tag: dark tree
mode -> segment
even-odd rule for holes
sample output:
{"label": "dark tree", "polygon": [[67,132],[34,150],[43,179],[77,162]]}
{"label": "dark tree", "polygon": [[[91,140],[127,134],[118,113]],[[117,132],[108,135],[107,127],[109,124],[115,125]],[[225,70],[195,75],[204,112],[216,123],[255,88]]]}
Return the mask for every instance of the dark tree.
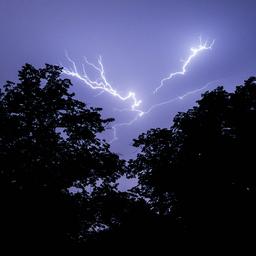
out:
{"label": "dark tree", "polygon": [[256,78],[252,77],[245,82],[244,86],[238,86],[234,93],[228,93],[221,86],[210,92],[206,92],[193,108],[184,113],[177,114],[170,129],[151,129],[145,134],[140,135],[134,142],[134,147],[140,147],[141,151],[135,160],[129,162],[130,174],[139,178],[139,184],[134,190],[142,196],[149,198],[149,203],[156,213],[162,216],[170,215],[180,223],[183,230],[193,242],[194,246],[209,243],[216,246],[219,242],[227,243],[229,239],[234,245],[244,237],[248,239],[253,238],[256,226],[256,212],[255,208],[256,196],[255,161],[256,129]]}
{"label": "dark tree", "polygon": [[[99,108],[88,108],[85,103],[78,101],[70,91],[71,81],[61,77],[61,68],[50,65],[38,70],[27,63],[19,73],[19,83],[7,82],[0,94],[0,196],[1,210],[0,216],[1,244],[21,245],[29,248],[35,246],[39,249],[45,247],[65,248],[70,247],[83,249],[87,253],[91,248],[95,254],[100,250],[121,253],[117,248],[135,253],[139,247],[145,253],[157,249],[158,253],[171,252],[177,247],[179,251],[191,242],[196,247],[201,247],[203,243],[216,246],[219,241],[241,241],[241,237],[255,238],[249,234],[255,232],[256,224],[255,216],[256,186],[254,162],[256,139],[256,78],[252,77],[242,86],[238,86],[234,93],[226,92],[221,86],[211,92],[206,92],[193,108],[184,113],[177,114],[170,129],[152,129],[134,140],[134,147],[140,147],[141,151],[134,160],[130,160],[128,168],[118,156],[110,151],[109,146],[104,140],[100,140],[97,135],[105,130],[112,119],[102,119]],[[117,179],[126,173],[128,177],[138,177],[138,185],[129,192],[120,192],[117,188]]]}
{"label": "dark tree", "polygon": [[[73,94],[68,91],[71,85],[70,80],[61,78],[61,68],[47,64],[43,69],[37,69],[30,65],[26,64],[19,73],[19,80],[18,84],[8,81],[0,95],[0,174],[1,230],[2,242],[9,242],[14,245],[19,244],[29,247],[33,245],[43,246],[52,245],[62,246],[81,243],[91,234],[111,222],[111,215],[108,219],[104,215],[104,209],[94,206],[100,204],[99,200],[116,191],[116,179],[122,175],[124,168],[124,162],[116,155],[110,152],[108,143],[97,138],[97,134],[103,132],[106,127],[113,119],[102,119],[99,108],[89,108],[82,102],[75,99]],[[70,187],[75,187],[81,192],[74,195],[68,191]],[[88,192],[87,186],[90,186],[92,193]]]}

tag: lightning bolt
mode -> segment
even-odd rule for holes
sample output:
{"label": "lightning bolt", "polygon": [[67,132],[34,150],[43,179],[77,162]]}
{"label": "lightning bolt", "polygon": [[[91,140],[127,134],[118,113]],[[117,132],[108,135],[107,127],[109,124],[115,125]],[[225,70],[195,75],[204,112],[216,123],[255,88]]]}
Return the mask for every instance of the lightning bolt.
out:
{"label": "lightning bolt", "polygon": [[113,137],[109,142],[111,145],[114,141],[118,140],[117,131],[118,128],[124,126],[129,126],[133,124],[135,122],[141,117],[143,117],[141,116],[145,114],[143,113],[145,112],[141,111],[143,114],[136,114],[135,119],[134,117],[131,121],[127,122],[119,123],[113,126],[112,127],[113,133]]}
{"label": "lightning bolt", "polygon": [[186,60],[185,60],[183,65],[181,71],[173,72],[175,73],[170,73],[169,76],[162,79],[159,86],[153,91],[154,94],[158,92],[164,85],[164,84],[166,81],[171,79],[176,76],[181,75],[185,75],[186,71],[187,73],[187,68],[191,62],[199,53],[203,51],[212,49],[213,44],[214,46],[215,40],[212,41],[210,45],[206,40],[203,44],[200,36],[199,41],[200,39],[200,43],[197,47],[193,48],[195,47],[190,48],[191,53]]}
{"label": "lightning bolt", "polygon": [[206,89],[212,84],[218,82],[218,80],[213,80],[215,81],[208,82],[207,84],[200,88],[193,90],[187,92],[182,95],[178,96],[162,102],[152,105],[148,110],[144,112],[144,114],[148,114],[156,108],[160,107],[164,105],[169,104],[173,102],[178,100],[182,100],[186,97],[190,95],[196,94],[197,93]]}
{"label": "lightning bolt", "polygon": [[[138,100],[135,93],[130,91],[124,96],[117,92],[107,80],[101,56],[100,55],[97,61],[98,66],[90,62],[84,56],[84,63],[82,63],[82,67],[83,73],[81,74],[78,70],[75,61],[70,58],[67,52],[65,53],[67,60],[71,63],[71,67],[69,68],[64,67],[62,71],[63,74],[76,78],[83,82],[83,84],[90,88],[94,90],[98,90],[100,92],[95,96],[98,96],[105,92],[117,98],[122,101],[126,101],[131,102],[129,108],[122,109],[116,110],[121,112],[126,111],[135,112],[136,114],[134,118],[128,122],[119,123],[112,126],[113,134],[113,139],[109,142],[110,144],[115,141],[118,140],[117,133],[118,128],[125,126],[130,126],[140,118],[145,115],[151,113],[155,109],[164,105],[169,104],[173,102],[178,100],[182,100],[186,97],[193,94],[197,93],[209,87],[212,83],[216,82],[216,80],[208,83],[204,86],[195,90],[189,91],[184,94],[156,104],[150,106],[148,110],[144,111],[139,108],[143,100]],[[177,75],[185,75],[187,66],[191,63],[192,59],[198,55],[202,51],[211,49],[215,41],[210,44],[206,41],[207,42],[202,43],[200,37],[200,44],[195,48],[190,49],[192,53],[187,59],[184,63],[182,70],[171,74],[167,77],[161,80],[161,85],[154,90],[154,94],[163,86],[165,81],[170,79]],[[91,79],[86,72],[86,66],[90,66],[92,69],[98,73],[98,78],[95,80]]]}
{"label": "lightning bolt", "polygon": [[130,111],[137,112],[139,116],[140,115],[143,115],[143,111],[136,109],[141,105],[142,101],[138,100],[135,93],[130,91],[126,96],[123,96],[116,91],[107,80],[106,77],[104,67],[102,62],[102,58],[103,57],[99,56],[98,61],[98,66],[90,62],[85,58],[84,57],[85,64],[92,67],[93,69],[99,73],[99,78],[96,80],[92,80],[88,75],[85,70],[85,65],[83,64],[82,63],[83,74],[79,73],[77,67],[75,63],[69,56],[67,52],[66,53],[66,57],[68,60],[72,65],[72,67],[68,68],[64,68],[62,71],[63,74],[77,78],[92,89],[95,90],[100,90],[100,93],[98,95],[104,93],[102,92],[106,92],[119,99],[119,100],[126,101],[130,100],[132,102],[130,107]]}
{"label": "lightning bolt", "polygon": [[[149,107],[147,111],[141,111],[142,114],[138,115],[138,113],[131,121],[117,124],[112,127],[113,131],[113,139],[109,142],[110,144],[117,140],[118,140],[117,133],[117,129],[122,126],[129,126],[131,125],[139,119],[139,117],[141,117],[150,113],[157,108],[171,103],[179,100],[183,100],[185,98],[189,96],[197,93],[201,91],[205,90],[211,86],[213,84],[219,81],[217,80],[213,80],[215,81],[208,82],[207,84],[200,88],[193,90],[187,92],[182,95],[175,97],[170,99],[153,105]],[[129,109],[125,108],[127,109],[115,110],[117,111],[121,111],[121,112],[125,111],[129,111]]]}

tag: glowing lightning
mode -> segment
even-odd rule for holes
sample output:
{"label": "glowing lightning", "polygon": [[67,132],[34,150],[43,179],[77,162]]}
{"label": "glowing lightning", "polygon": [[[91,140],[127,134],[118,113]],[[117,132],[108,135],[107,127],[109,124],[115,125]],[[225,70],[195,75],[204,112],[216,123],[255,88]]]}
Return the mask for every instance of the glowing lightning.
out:
{"label": "glowing lightning", "polygon": [[92,80],[88,75],[85,70],[85,66],[86,65],[82,64],[83,72],[83,74],[80,74],[74,61],[69,57],[67,53],[66,52],[66,56],[69,61],[72,65],[72,67],[70,68],[65,68],[61,71],[65,74],[76,78],[80,80],[92,89],[96,90],[100,90],[100,93],[106,92],[110,94],[115,97],[119,98],[120,100],[125,101],[131,100],[132,102],[131,106],[130,107],[130,111],[137,112],[139,116],[142,116],[144,112],[138,109],[137,109],[140,105],[142,101],[137,99],[135,93],[133,92],[128,92],[128,96],[123,96],[118,93],[110,84],[107,80],[106,77],[104,67],[102,63],[102,60],[101,55],[98,59],[98,66],[97,66],[92,63],[90,63],[85,57],[85,64],[89,65],[90,66],[99,73],[99,79],[95,80]]}
{"label": "glowing lightning", "polygon": [[144,114],[148,114],[149,113],[156,108],[157,108],[164,105],[171,103],[178,100],[182,100],[186,97],[190,95],[192,95],[206,89],[212,84],[217,82],[219,80],[216,80],[209,82],[204,86],[200,88],[190,91],[187,92],[180,96],[175,97],[165,101],[152,105],[148,110],[144,112]]}
{"label": "glowing lightning", "polygon": [[155,89],[153,93],[157,93],[159,89],[160,89],[164,86],[164,82],[171,79],[176,76],[179,75],[185,75],[186,71],[187,73],[187,68],[190,63],[191,63],[192,59],[196,57],[199,53],[203,51],[212,49],[212,47],[214,44],[215,40],[213,40],[211,44],[208,44],[208,42],[202,43],[201,38],[200,36],[200,44],[195,48],[191,47],[193,48],[190,49],[191,53],[187,59],[185,60],[181,71],[179,71],[172,73],[167,77],[162,79],[159,86]]}
{"label": "glowing lightning", "polygon": [[[63,68],[62,73],[70,76],[75,77],[94,90],[99,90],[99,93],[95,96],[98,96],[105,92],[106,92],[119,99],[123,101],[131,101],[130,107],[119,111],[131,111],[136,113],[135,117],[131,121],[122,123],[115,124],[112,128],[113,130],[113,138],[110,143],[118,139],[117,134],[117,128],[124,126],[130,126],[140,118],[146,114],[148,114],[155,109],[161,106],[168,104],[177,100],[182,100],[186,97],[190,95],[194,94],[207,88],[211,84],[216,81],[209,82],[204,86],[198,89],[193,90],[186,93],[182,95],[153,105],[149,107],[148,111],[142,111],[139,107],[143,101],[137,99],[135,92],[130,92],[125,96],[123,96],[116,91],[107,80],[101,56],[98,59],[98,66],[90,62],[85,58],[84,59],[85,63],[82,66],[83,74],[79,73],[76,65],[74,61],[66,53],[66,57],[71,64],[72,64],[72,68]],[[164,82],[172,78],[177,75],[183,75],[186,73],[186,69],[194,57],[195,57],[202,51],[211,49],[214,43],[214,41],[209,45],[207,41],[202,44],[200,37],[200,43],[198,47],[190,49],[192,53],[187,59],[184,63],[182,70],[171,74],[167,77],[161,80],[160,86],[155,89],[154,92],[155,94],[164,84]],[[97,72],[99,73],[99,78],[93,81],[88,75],[85,70],[85,65],[85,64],[91,67]]]}
{"label": "glowing lightning", "polygon": [[142,114],[137,114],[131,121],[127,122],[119,123],[115,125],[112,127],[113,133],[113,139],[109,141],[110,144],[117,140],[118,140],[117,133],[118,126],[119,127],[125,126],[129,126],[131,125],[138,120],[138,118],[142,116],[145,113],[142,111],[141,110]]}
{"label": "glowing lightning", "polygon": [[[175,97],[170,99],[153,105],[149,107],[150,108],[146,111],[142,111],[141,110],[142,114],[136,115],[131,121],[117,124],[112,127],[113,131],[113,139],[109,142],[110,144],[117,140],[118,140],[117,133],[117,128],[123,126],[129,126],[131,125],[138,120],[138,118],[150,113],[151,112],[155,109],[162,106],[166,105],[179,100],[183,100],[187,96],[195,94],[206,89],[212,84],[218,82],[218,80],[213,80],[215,81],[208,82],[207,84],[200,88],[193,90],[187,92],[182,95]],[[123,109],[121,110],[117,110],[120,111],[129,111],[129,109]]]}

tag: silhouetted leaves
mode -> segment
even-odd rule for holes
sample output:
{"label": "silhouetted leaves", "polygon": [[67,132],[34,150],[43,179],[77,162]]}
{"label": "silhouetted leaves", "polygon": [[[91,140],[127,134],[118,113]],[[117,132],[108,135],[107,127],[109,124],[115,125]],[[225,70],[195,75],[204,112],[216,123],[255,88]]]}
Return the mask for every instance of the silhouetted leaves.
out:
{"label": "silhouetted leaves", "polygon": [[148,201],[158,214],[171,214],[174,218],[181,219],[193,238],[210,240],[211,235],[216,234],[218,239],[227,237],[231,238],[240,237],[253,231],[256,227],[254,206],[256,197],[256,186],[254,162],[256,139],[256,79],[253,77],[246,81],[244,86],[237,87],[235,93],[228,93],[221,87],[205,93],[196,106],[184,113],[178,113],[174,119],[171,129],[153,129],[144,134],[140,135],[138,139],[134,140],[134,146],[142,148],[136,159],[130,161],[130,174],[139,177],[139,185],[133,190],[150,199]]}
{"label": "silhouetted leaves", "polygon": [[[108,190],[115,190],[115,181],[123,174],[124,162],[111,152],[107,143],[97,138],[97,133],[104,132],[105,126],[114,119],[102,119],[99,108],[88,108],[86,104],[75,99],[73,94],[68,91],[71,85],[70,80],[61,78],[61,68],[47,64],[43,69],[37,69],[27,63],[19,73],[20,82],[16,84],[8,81],[0,97],[0,181],[2,214],[1,219],[2,235],[13,238],[13,242],[46,244],[71,243],[86,239],[86,231],[92,226],[102,222],[101,218],[102,210],[96,208],[91,211],[93,196],[88,193],[86,186],[90,185],[94,191],[100,190],[97,181],[102,183],[101,187],[108,186]],[[80,189],[81,193],[73,196],[69,193],[69,188],[74,186],[73,190]]]}
{"label": "silhouetted leaves", "polygon": [[[38,70],[27,63],[19,73],[19,83],[7,82],[0,94],[0,165],[1,233],[3,241],[7,241],[14,245],[18,244],[29,247],[33,244],[41,248],[45,246],[56,246],[60,248],[71,246],[86,250],[92,249],[95,253],[102,249],[111,251],[118,246],[125,248],[141,248],[145,251],[154,249],[171,251],[175,248],[182,249],[189,245],[198,248],[204,243],[217,245],[219,240],[247,238],[256,229],[255,212],[256,186],[254,162],[256,139],[256,78],[250,77],[243,86],[238,86],[234,93],[226,92],[222,86],[210,92],[206,92],[193,108],[176,115],[170,128],[151,129],[134,140],[134,146],[142,149],[136,158],[126,163],[110,150],[109,144],[97,137],[113,119],[102,119],[99,108],[88,108],[86,104],[74,98],[74,94],[70,92],[71,82],[61,77],[61,68],[50,65]],[[127,192],[118,191],[117,179],[125,174],[129,177],[138,177],[138,185]]]}

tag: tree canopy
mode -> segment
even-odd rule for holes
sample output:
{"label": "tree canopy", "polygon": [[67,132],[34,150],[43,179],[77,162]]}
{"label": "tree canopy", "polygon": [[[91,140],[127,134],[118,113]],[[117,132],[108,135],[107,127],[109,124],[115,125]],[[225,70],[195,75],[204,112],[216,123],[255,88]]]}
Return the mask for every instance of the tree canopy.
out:
{"label": "tree canopy", "polygon": [[[42,243],[60,241],[60,243],[81,240],[96,225],[103,225],[101,218],[102,213],[92,205],[92,201],[101,194],[111,190],[116,191],[116,181],[122,174],[124,170],[124,161],[120,160],[118,156],[110,151],[109,146],[105,141],[98,139],[97,135],[105,130],[107,126],[113,119],[103,119],[100,114],[101,108],[88,108],[85,103],[78,101],[70,91],[71,80],[61,78],[61,68],[56,66],[48,65],[41,69],[37,69],[27,63],[19,73],[19,82],[15,83],[8,81],[0,95],[0,183],[2,206],[1,226],[5,226],[2,233],[6,238],[8,233],[14,240],[31,243],[31,241]],[[74,195],[70,194],[71,186],[81,192]],[[86,188],[89,184],[94,193],[90,193]]]}
{"label": "tree canopy", "polygon": [[[147,249],[160,248],[171,251],[175,245],[187,245],[189,240],[200,247],[200,243],[214,243],[218,240],[235,239],[246,236],[256,229],[255,215],[256,184],[254,162],[256,139],[256,78],[252,77],[247,80],[233,92],[226,92],[223,87],[204,93],[195,106],[187,111],[176,115],[170,128],[151,129],[134,140],[134,146],[141,149],[137,157],[126,162],[110,151],[110,146],[105,140],[99,139],[98,134],[103,132],[114,119],[101,117],[101,108],[93,108],[76,99],[71,90],[71,81],[61,76],[62,68],[46,64],[44,68],[38,69],[27,63],[19,73],[19,83],[7,82],[0,93],[0,163],[1,239],[10,243],[28,246],[35,245],[39,248],[46,246],[92,248],[112,249],[119,245],[125,248],[130,245]],[[138,178],[138,185],[126,192],[119,192],[117,180],[124,175]]]}
{"label": "tree canopy", "polygon": [[256,77],[250,77],[243,86],[238,86],[234,92],[226,92],[223,87],[219,87],[212,91],[204,93],[196,106],[186,112],[177,114],[170,129],[151,129],[134,140],[134,146],[142,149],[135,160],[130,160],[129,171],[132,176],[137,176],[139,181],[134,191],[149,199],[149,204],[161,215],[172,214],[174,218],[181,221],[183,226],[191,236],[210,241],[211,235],[215,234],[221,239],[241,237],[255,230],[255,213],[256,185],[254,163],[254,158],[256,139]]}

